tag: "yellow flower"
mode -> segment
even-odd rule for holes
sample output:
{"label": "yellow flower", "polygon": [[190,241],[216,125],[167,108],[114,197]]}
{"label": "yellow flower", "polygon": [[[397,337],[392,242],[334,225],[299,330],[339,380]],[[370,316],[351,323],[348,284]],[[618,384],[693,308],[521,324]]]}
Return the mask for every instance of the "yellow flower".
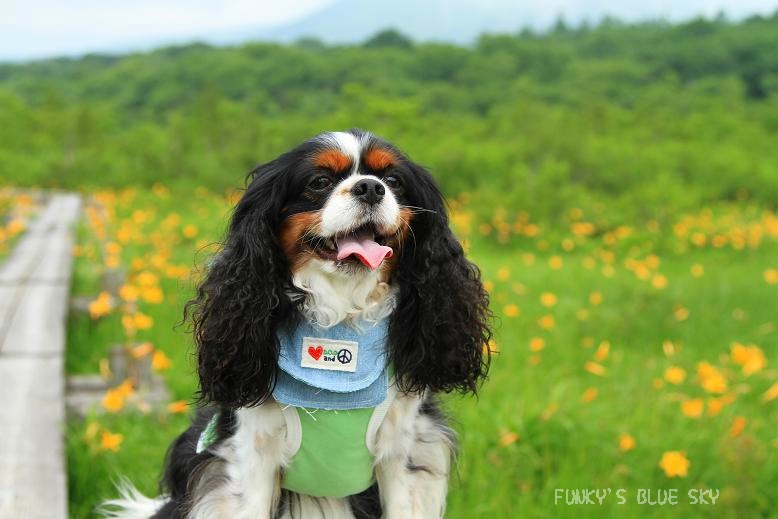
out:
{"label": "yellow flower", "polygon": [[591,361],[587,361],[584,365],[584,369],[588,372],[595,375],[600,376],[604,376],[606,372],[605,367],[600,364]]}
{"label": "yellow flower", "polygon": [[115,388],[107,391],[102,400],[102,406],[107,410],[114,413],[120,411],[124,406],[124,400],[125,398],[121,391]]}
{"label": "yellow flower", "polygon": [[145,330],[150,329],[153,325],[153,318],[145,314],[139,312],[134,315],[134,324],[137,329],[141,330]]}
{"label": "yellow flower", "polygon": [[538,320],[538,324],[542,329],[547,330],[552,330],[555,326],[555,318],[551,315],[545,315]]}
{"label": "yellow flower", "polygon": [[665,380],[675,385],[681,384],[685,380],[686,374],[685,370],[679,367],[675,366],[670,366],[665,370],[664,375]]}
{"label": "yellow flower", "polygon": [[586,389],[585,392],[584,392],[581,397],[581,401],[584,403],[588,403],[594,400],[598,395],[598,390],[595,388],[591,388]]}
{"label": "yellow flower", "polygon": [[515,432],[504,432],[501,436],[499,442],[500,446],[504,448],[514,443],[519,440],[519,435]]}
{"label": "yellow flower", "polygon": [[97,319],[106,315],[112,310],[112,299],[109,293],[105,291],[102,291],[95,300],[89,303],[88,309],[91,319]]}
{"label": "yellow flower", "polygon": [[734,419],[732,424],[730,428],[730,437],[737,438],[741,434],[745,427],[747,422],[745,418],[741,416],[736,416]]}
{"label": "yellow flower", "polygon": [[546,307],[553,307],[557,302],[557,296],[554,294],[549,292],[545,292],[541,294],[540,299],[541,304]]}
{"label": "yellow flower", "polygon": [[494,289],[494,283],[490,280],[485,280],[483,283],[484,289],[488,292],[492,292]]}
{"label": "yellow flower", "polygon": [[149,342],[145,342],[138,345],[132,348],[131,353],[134,359],[138,359],[142,358],[152,353],[153,349],[153,345]]}
{"label": "yellow flower", "polygon": [[137,301],[139,295],[139,291],[135,286],[126,284],[121,287],[119,291],[119,295],[121,299],[128,302],[132,302]]}
{"label": "yellow flower", "polygon": [[514,304],[509,304],[504,307],[504,313],[506,317],[516,317],[520,314],[520,310],[518,306]]}
{"label": "yellow flower", "polygon": [[123,435],[118,433],[111,433],[110,431],[104,430],[101,436],[101,449],[105,450],[109,450],[114,452],[118,452],[121,444],[123,441]]}
{"label": "yellow flower", "polygon": [[523,253],[522,256],[522,261],[523,261],[525,265],[529,266],[535,263],[535,255],[531,253]]}
{"label": "yellow flower", "polygon": [[594,356],[595,360],[601,362],[607,359],[609,355],[610,346],[610,342],[606,340],[601,342],[595,352]]}
{"label": "yellow flower", "polygon": [[151,287],[144,287],[142,290],[141,295],[144,300],[145,301],[152,304],[157,304],[161,303],[164,299],[164,295],[161,289],[157,286],[153,286]]}
{"label": "yellow flower", "polygon": [[530,350],[534,352],[536,352],[540,351],[544,349],[546,344],[544,339],[539,337],[533,337],[530,341]]}
{"label": "yellow flower", "polygon": [[778,383],[774,383],[762,396],[762,402],[769,402],[778,398]]}
{"label": "yellow flower", "polygon": [[172,361],[161,350],[156,350],[153,355],[152,360],[152,368],[156,371],[163,371],[168,369],[172,366]]}
{"label": "yellow flower", "polygon": [[691,418],[698,418],[702,415],[704,408],[704,404],[702,399],[698,398],[685,400],[681,404],[681,410],[684,415]]}
{"label": "yellow flower", "polygon": [[668,340],[664,341],[662,345],[664,354],[668,357],[673,356],[676,352],[676,347],[674,343],[671,341]]}
{"label": "yellow flower", "polygon": [[142,287],[149,287],[157,285],[158,281],[158,277],[150,271],[144,271],[139,273],[136,277],[136,282]]}
{"label": "yellow flower", "polygon": [[704,274],[704,268],[702,265],[698,264],[694,264],[691,268],[691,275],[696,278],[701,278]]}
{"label": "yellow flower", "polygon": [[178,414],[185,413],[189,407],[188,402],[183,400],[178,400],[180,401],[171,402],[167,407],[168,412],[172,414]]}
{"label": "yellow flower", "polygon": [[553,255],[549,260],[549,264],[550,268],[554,270],[558,270],[562,268],[563,264],[563,261],[561,257],[557,255]]}
{"label": "yellow flower", "polygon": [[622,452],[627,452],[635,448],[636,444],[634,437],[629,434],[621,433],[619,439],[619,450]]}
{"label": "yellow flower", "polygon": [[668,283],[667,277],[662,274],[654,274],[651,281],[653,287],[659,289],[665,289]]}
{"label": "yellow flower", "polygon": [[778,269],[770,268],[771,269],[766,269],[763,273],[764,280],[769,284],[778,284]]}
{"label": "yellow flower", "polygon": [[734,343],[731,347],[731,357],[733,361],[741,366],[743,373],[747,376],[760,371],[764,368],[767,362],[766,358],[762,350],[757,346],[751,344],[746,346],[739,343]]}
{"label": "yellow flower", "polygon": [[603,295],[599,292],[592,292],[589,296],[589,301],[591,305],[596,306],[602,304],[603,300]]}
{"label": "yellow flower", "polygon": [[687,477],[690,463],[685,454],[679,451],[668,451],[663,453],[661,460],[659,465],[668,477]]}
{"label": "yellow flower", "polygon": [[674,309],[674,315],[677,321],[682,321],[688,319],[689,315],[689,310],[681,305],[676,305]]}
{"label": "yellow flower", "polygon": [[709,398],[707,403],[708,411],[708,415],[712,417],[718,415],[723,408],[727,405],[731,404],[735,399],[734,395],[730,394],[719,397],[713,397]]}
{"label": "yellow flower", "polygon": [[697,364],[697,379],[704,390],[710,393],[724,393],[727,388],[727,380],[718,368],[704,361]]}
{"label": "yellow flower", "polygon": [[552,402],[543,411],[540,416],[541,420],[547,421],[555,414],[558,409],[558,405],[556,402]]}
{"label": "yellow flower", "polygon": [[491,338],[483,347],[483,354],[485,355],[491,353],[491,354],[500,352],[498,346],[493,338]]}
{"label": "yellow flower", "polygon": [[506,281],[509,279],[510,275],[510,271],[507,267],[503,266],[498,270],[497,275],[498,279],[501,281]]}

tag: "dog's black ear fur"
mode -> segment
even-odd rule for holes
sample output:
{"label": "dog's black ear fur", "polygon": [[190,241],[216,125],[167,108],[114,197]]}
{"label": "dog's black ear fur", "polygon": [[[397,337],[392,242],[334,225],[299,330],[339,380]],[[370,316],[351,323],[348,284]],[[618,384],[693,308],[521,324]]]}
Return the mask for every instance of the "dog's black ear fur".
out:
{"label": "dog's black ear fur", "polygon": [[290,297],[291,285],[288,262],[279,245],[276,235],[281,211],[287,195],[288,170],[296,159],[288,153],[267,164],[259,166],[250,174],[251,183],[235,208],[223,249],[210,267],[199,287],[195,298],[188,303],[186,313],[192,322],[196,345],[200,386],[199,399],[201,403],[213,402],[232,408],[257,405],[271,394],[276,380],[279,345],[275,330],[296,311]]}
{"label": "dog's black ear fur", "polygon": [[465,258],[463,249],[449,227],[444,200],[431,175],[417,164],[406,163],[412,174],[408,176],[409,183],[406,193],[412,205],[425,210],[415,213],[411,223],[412,234],[406,239],[398,266],[393,276],[400,288],[399,300],[390,324],[390,338],[391,356],[400,389],[411,392],[426,390],[448,392],[455,391],[475,393],[489,366],[489,348],[485,347],[491,338],[491,313],[488,306],[488,295],[481,282],[479,269]]}

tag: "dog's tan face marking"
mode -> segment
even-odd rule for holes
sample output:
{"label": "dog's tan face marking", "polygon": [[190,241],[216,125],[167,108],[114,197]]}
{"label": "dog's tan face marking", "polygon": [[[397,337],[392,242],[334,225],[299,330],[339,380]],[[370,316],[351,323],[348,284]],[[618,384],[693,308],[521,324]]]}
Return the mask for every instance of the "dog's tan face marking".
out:
{"label": "dog's tan face marking", "polygon": [[316,166],[328,169],[334,173],[338,173],[346,171],[352,167],[352,159],[338,149],[325,149],[316,154],[313,159],[313,164]]}
{"label": "dog's tan face marking", "polygon": [[316,234],[319,228],[320,218],[320,211],[312,211],[308,212],[304,212],[293,215],[283,221],[279,230],[278,236],[281,247],[289,261],[292,272],[299,270],[304,264],[307,261],[315,256],[312,252],[306,250],[303,241],[303,237],[308,233]]}
{"label": "dog's tan face marking", "polygon": [[397,158],[393,152],[384,148],[372,148],[364,155],[363,160],[364,164],[373,171],[382,171],[393,165],[397,162]]}

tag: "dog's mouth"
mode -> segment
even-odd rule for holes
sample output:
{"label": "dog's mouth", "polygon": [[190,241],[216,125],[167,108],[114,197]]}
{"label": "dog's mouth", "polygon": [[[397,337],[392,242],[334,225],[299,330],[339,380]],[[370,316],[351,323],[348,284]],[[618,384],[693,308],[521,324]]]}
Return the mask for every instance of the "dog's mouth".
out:
{"label": "dog's mouth", "polygon": [[367,224],[356,229],[334,235],[328,238],[317,236],[307,239],[307,244],[313,252],[323,259],[338,262],[357,262],[373,270],[377,269],[385,259],[390,258],[394,252],[393,248],[396,244],[396,234],[380,234],[373,225]]}

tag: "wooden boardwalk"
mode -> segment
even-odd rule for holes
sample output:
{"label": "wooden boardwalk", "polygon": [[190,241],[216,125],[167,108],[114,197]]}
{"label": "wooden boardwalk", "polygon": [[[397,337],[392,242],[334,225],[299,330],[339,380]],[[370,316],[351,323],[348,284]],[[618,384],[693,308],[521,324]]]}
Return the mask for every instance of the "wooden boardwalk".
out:
{"label": "wooden boardwalk", "polygon": [[0,270],[0,519],[65,519],[67,515],[67,492],[63,438],[64,416],[64,361],[65,331],[71,268],[71,251],[73,244],[73,224],[79,215],[80,201],[75,194],[51,194],[38,217],[30,226]]}

